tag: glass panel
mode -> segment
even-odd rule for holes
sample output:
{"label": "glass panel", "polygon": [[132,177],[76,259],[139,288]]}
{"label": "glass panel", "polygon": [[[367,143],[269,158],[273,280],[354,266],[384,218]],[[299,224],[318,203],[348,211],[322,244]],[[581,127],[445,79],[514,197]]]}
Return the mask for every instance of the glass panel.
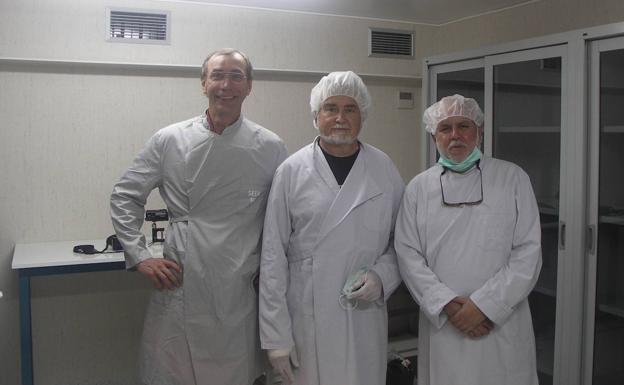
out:
{"label": "glass panel", "polygon": [[463,70],[437,74],[437,100],[439,100],[443,97],[455,94],[458,94],[475,99],[483,109],[484,103],[484,68],[477,68],[473,69]]}
{"label": "glass panel", "polygon": [[539,206],[542,231],[542,243],[543,265],[536,287],[529,297],[536,340],[538,374],[540,385],[552,384],[554,349],[557,275],[559,190],[561,118],[561,57],[555,57],[494,66],[493,107],[493,157],[511,161],[524,169],[530,177]]}
{"label": "glass panel", "polygon": [[[456,94],[475,99],[485,113],[484,93],[485,95],[484,85],[485,69],[483,67],[443,73],[437,75],[437,101],[443,97]],[[484,146],[484,141],[481,142],[481,149],[483,152]],[[436,148],[436,160],[438,156]]]}
{"label": "glass panel", "polygon": [[600,53],[600,138],[599,179],[599,223],[597,264],[594,345],[593,384],[598,385],[624,384],[624,179],[621,171],[624,160],[624,115],[621,110],[624,105],[624,50],[604,52]]}

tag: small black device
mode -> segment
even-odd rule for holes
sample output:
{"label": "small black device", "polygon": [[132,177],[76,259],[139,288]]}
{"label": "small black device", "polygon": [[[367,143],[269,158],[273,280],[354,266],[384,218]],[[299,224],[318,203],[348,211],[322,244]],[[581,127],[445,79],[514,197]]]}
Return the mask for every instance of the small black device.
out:
{"label": "small black device", "polygon": [[113,234],[106,239],[106,245],[104,249],[100,251],[95,249],[94,245],[87,244],[81,245],[77,245],[73,247],[73,252],[81,254],[85,254],[90,255],[94,254],[111,253],[120,252],[124,250],[116,235]]}
{"label": "small black device", "polygon": [[160,209],[156,210],[146,210],[145,220],[153,222],[152,225],[152,243],[164,242],[164,227],[157,227],[156,222],[163,221],[168,221],[168,211],[165,209]]}
{"label": "small black device", "polygon": [[84,244],[86,245],[77,245],[73,247],[73,252],[75,253],[86,254],[90,255],[100,253],[93,245],[88,245]]}
{"label": "small black device", "polygon": [[157,210],[146,210],[145,219],[147,221],[155,222],[160,221],[168,221],[169,217],[168,216],[168,211],[165,209],[159,209]]}
{"label": "small black device", "polygon": [[110,235],[106,240],[106,247],[104,250],[110,249],[115,252],[119,251],[123,251],[123,248],[117,236],[118,235]]}

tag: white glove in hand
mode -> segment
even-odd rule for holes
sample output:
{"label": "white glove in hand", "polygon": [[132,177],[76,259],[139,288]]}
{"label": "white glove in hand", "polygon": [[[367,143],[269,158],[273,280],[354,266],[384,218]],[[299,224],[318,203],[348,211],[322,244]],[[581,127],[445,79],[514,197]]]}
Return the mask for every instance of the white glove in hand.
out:
{"label": "white glove in hand", "polygon": [[349,299],[369,301],[370,302],[375,301],[381,297],[382,293],[382,284],[381,280],[377,274],[373,270],[368,270],[365,276],[363,285],[357,290],[348,295],[347,298]]}
{"label": "white glove in hand", "polygon": [[[282,384],[288,385],[294,383],[294,376],[291,365],[290,349],[274,349],[268,351],[268,357],[271,364],[276,373],[281,377]],[[298,365],[295,359],[294,363],[296,368]]]}

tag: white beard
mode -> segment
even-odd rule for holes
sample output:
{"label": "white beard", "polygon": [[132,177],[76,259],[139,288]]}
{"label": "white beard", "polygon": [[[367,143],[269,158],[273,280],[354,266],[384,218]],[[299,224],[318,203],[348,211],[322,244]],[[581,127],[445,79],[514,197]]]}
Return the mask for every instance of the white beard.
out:
{"label": "white beard", "polygon": [[357,140],[357,138],[347,135],[334,134],[328,136],[324,135],[320,135],[324,142],[329,144],[336,145],[349,145],[355,143]]}
{"label": "white beard", "polygon": [[[337,133],[330,133],[330,135],[326,135],[320,134],[320,136],[324,142],[333,145],[349,145],[354,143],[357,141],[357,137],[354,137],[349,134]],[[332,128],[334,129],[347,128],[348,126],[337,124]]]}

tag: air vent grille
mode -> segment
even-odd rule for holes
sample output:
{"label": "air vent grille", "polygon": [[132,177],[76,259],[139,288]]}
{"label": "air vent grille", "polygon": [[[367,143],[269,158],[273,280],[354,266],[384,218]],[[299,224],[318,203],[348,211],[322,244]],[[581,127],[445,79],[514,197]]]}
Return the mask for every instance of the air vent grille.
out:
{"label": "air vent grille", "polygon": [[119,10],[109,10],[109,32],[108,37],[111,41],[168,43],[169,39],[168,27],[169,21],[169,13],[165,12],[150,12],[142,11],[138,12]]}
{"label": "air vent grille", "polygon": [[369,56],[395,57],[408,58],[413,58],[413,33],[403,31],[370,29],[369,50]]}

